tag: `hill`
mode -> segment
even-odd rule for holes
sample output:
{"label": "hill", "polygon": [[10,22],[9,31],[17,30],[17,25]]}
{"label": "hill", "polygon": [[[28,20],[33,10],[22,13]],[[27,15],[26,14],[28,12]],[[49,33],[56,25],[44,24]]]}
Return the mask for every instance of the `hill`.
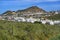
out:
{"label": "hill", "polygon": [[54,26],[50,25],[45,25],[37,23],[31,24],[33,23],[23,23],[19,22],[5,21],[1,21],[0,19],[0,40],[60,40],[60,25],[52,25]]}
{"label": "hill", "polygon": [[36,6],[34,6],[21,10],[13,11],[9,10],[8,10],[1,15],[14,15],[14,11],[15,12],[15,14],[21,15],[22,14],[27,14],[31,13],[29,14],[38,13],[46,13],[46,11]]}
{"label": "hill", "polygon": [[15,15],[16,14],[15,11],[7,10],[7,11],[2,14],[2,15],[7,16]]}
{"label": "hill", "polygon": [[32,6],[32,7],[27,8],[23,10],[19,10],[16,12],[26,12],[35,13],[42,12],[46,12],[46,11],[36,6]]}

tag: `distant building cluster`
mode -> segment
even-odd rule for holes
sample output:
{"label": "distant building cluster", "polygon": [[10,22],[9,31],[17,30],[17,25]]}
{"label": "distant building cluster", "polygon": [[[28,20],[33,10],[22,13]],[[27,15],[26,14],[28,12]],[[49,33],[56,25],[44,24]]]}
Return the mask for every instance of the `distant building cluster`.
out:
{"label": "distant building cluster", "polygon": [[8,11],[6,12],[2,15],[0,15],[0,20],[5,20],[12,21],[25,22],[32,22],[30,23],[41,22],[43,24],[47,24],[47,23],[51,25],[58,24],[60,24],[60,21],[58,20],[53,20],[55,21],[50,20],[49,21],[46,17],[54,15],[59,14],[58,12],[49,12],[49,13],[43,10],[38,8],[39,7],[31,7],[25,10],[23,10],[21,11],[22,10],[15,12],[16,11],[11,12],[13,11]]}
{"label": "distant building cluster", "polygon": [[[48,24],[52,25],[56,24],[60,24],[60,20],[54,20],[54,21],[46,19],[43,17],[41,16],[44,14],[40,13],[36,13],[36,14],[25,14],[21,16],[14,15],[8,16],[10,15],[5,16],[7,15],[1,16],[0,15],[0,20],[6,20],[11,21],[24,22],[32,22],[30,23],[41,22],[43,24]],[[49,16],[51,15],[45,14],[45,16]],[[37,17],[35,16],[33,15],[37,15]],[[38,17],[39,14],[40,17]],[[24,17],[27,16],[29,17]],[[30,15],[30,17],[28,16]]]}

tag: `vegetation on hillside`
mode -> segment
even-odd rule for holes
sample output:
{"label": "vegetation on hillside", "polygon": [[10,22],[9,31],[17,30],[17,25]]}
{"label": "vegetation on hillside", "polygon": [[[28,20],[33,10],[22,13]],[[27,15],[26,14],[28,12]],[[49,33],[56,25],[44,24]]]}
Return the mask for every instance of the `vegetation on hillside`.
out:
{"label": "vegetation on hillside", "polygon": [[49,19],[56,20],[60,20],[60,14],[57,14],[52,16],[46,17]]}
{"label": "vegetation on hillside", "polygon": [[52,25],[54,26],[46,24],[47,25],[45,25],[37,23],[31,24],[33,23],[27,23],[23,22],[25,23],[20,22],[16,22],[8,21],[1,21],[0,19],[0,40],[60,40],[60,25]]}

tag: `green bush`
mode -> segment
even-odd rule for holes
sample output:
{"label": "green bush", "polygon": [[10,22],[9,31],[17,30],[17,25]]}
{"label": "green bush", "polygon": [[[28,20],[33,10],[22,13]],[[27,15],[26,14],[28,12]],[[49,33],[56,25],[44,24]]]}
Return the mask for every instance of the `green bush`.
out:
{"label": "green bush", "polygon": [[49,24],[44,25],[39,23],[33,23],[35,24],[31,23],[25,23],[27,22],[22,23],[24,22],[20,22],[6,21],[1,21],[0,19],[0,40],[51,40],[49,39],[54,40],[56,39],[54,38],[55,36],[58,40],[60,37],[60,36],[56,37],[59,33],[60,35],[60,26],[56,25],[47,25]]}

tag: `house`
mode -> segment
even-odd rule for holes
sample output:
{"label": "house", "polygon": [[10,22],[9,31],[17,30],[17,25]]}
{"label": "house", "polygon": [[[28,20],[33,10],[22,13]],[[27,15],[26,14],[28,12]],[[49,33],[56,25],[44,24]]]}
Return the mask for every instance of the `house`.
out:
{"label": "house", "polygon": [[43,24],[46,24],[46,21],[44,20],[39,21]]}
{"label": "house", "polygon": [[55,14],[59,14],[56,10]]}
{"label": "house", "polygon": [[30,22],[33,23],[37,21],[39,22],[41,20],[37,18],[38,19],[31,17],[30,18],[26,18],[26,22]]}
{"label": "house", "polygon": [[54,25],[54,22],[51,20],[45,19],[47,20],[41,20],[42,25],[43,24],[47,24]]}
{"label": "house", "polygon": [[26,22],[29,22],[34,23],[36,20],[37,22],[37,20],[31,17],[30,18],[26,18]]}
{"label": "house", "polygon": [[54,22],[52,21],[49,22],[50,25],[54,25]]}
{"label": "house", "polygon": [[14,20],[20,22],[25,22],[26,21],[24,17],[14,17]]}
{"label": "house", "polygon": [[41,20],[40,22],[43,24],[50,24],[51,25],[60,24],[60,20],[53,20],[55,21],[51,20],[45,19],[47,20]]}
{"label": "house", "polygon": [[55,20],[54,23],[56,24],[60,24],[60,20]]}

